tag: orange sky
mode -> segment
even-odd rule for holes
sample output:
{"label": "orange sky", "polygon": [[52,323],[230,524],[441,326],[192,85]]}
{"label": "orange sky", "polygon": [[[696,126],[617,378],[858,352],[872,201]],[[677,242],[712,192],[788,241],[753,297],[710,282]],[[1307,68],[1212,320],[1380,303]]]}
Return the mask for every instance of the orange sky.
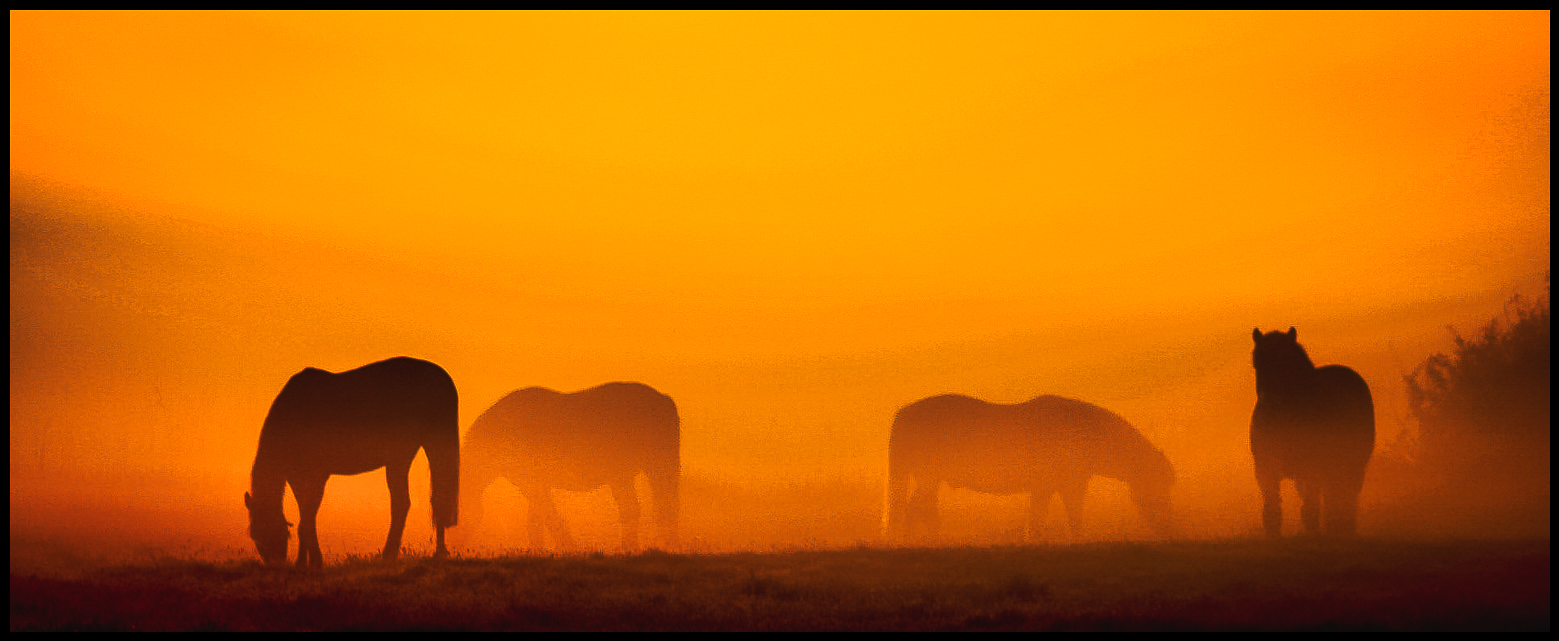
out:
{"label": "orange sky", "polygon": [[880,475],[893,409],[927,395],[953,391],[1009,402],[1048,392],[1075,395],[1119,411],[1180,460],[1237,461],[1253,395],[1248,331],[1296,326],[1316,361],[1353,363],[1376,386],[1382,435],[1400,430],[1400,376],[1448,341],[1447,324],[1470,332],[1514,293],[1540,294],[1549,259],[1549,13],[205,13],[11,12],[11,455],[13,516],[35,469],[126,466],[242,482],[267,403],[292,372],[309,365],[340,371],[401,353],[442,363],[460,384],[463,424],[510,389],[538,384],[571,391],[610,380],[639,379],[677,398],[684,420],[684,460],[691,471],[729,476]]}

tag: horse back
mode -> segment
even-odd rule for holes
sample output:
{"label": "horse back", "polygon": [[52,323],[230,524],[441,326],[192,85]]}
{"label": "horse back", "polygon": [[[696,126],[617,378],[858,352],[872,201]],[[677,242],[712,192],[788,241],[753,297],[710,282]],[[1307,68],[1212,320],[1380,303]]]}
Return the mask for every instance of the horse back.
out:
{"label": "horse back", "polygon": [[985,401],[965,396],[949,394],[922,399],[901,409],[895,416],[889,437],[890,461],[906,462],[943,456],[951,456],[982,442],[998,438],[1003,430],[999,424],[1004,418],[999,407]]}
{"label": "horse back", "polygon": [[1340,364],[1317,368],[1305,384],[1272,391],[1258,398],[1251,425],[1251,446],[1258,467],[1267,466],[1281,475],[1296,478],[1323,470],[1362,470],[1373,452],[1375,433],[1373,402],[1367,383],[1357,372]]}
{"label": "horse back", "polygon": [[941,478],[954,486],[995,493],[1025,492],[1036,484],[1050,484],[1086,478],[1096,470],[1098,454],[1109,447],[1103,442],[1109,435],[1105,425],[1113,414],[1081,401],[1046,395],[1020,404],[997,404],[959,395],[943,395],[921,400],[902,409],[895,418],[889,442],[890,473]]}
{"label": "horse back", "polygon": [[473,425],[472,438],[503,440],[512,437],[527,441],[586,441],[598,447],[611,444],[601,442],[601,438],[642,437],[647,440],[662,440],[674,443],[679,439],[679,419],[674,401],[646,385],[635,383],[611,383],[578,392],[566,394],[538,386],[509,393],[481,415]]}
{"label": "horse back", "polygon": [[412,455],[431,439],[458,439],[458,395],[452,378],[437,364],[401,356],[340,373],[308,368],[293,376],[275,399],[262,429],[260,449],[298,461],[329,458],[330,463],[320,463],[336,474],[360,473],[381,467],[393,458],[404,456],[408,447]]}
{"label": "horse back", "polygon": [[575,427],[585,433],[591,432],[591,426],[598,426],[608,434],[621,434],[625,429],[609,427],[614,423],[626,427],[630,435],[642,435],[645,442],[677,443],[680,436],[679,416],[673,400],[646,384],[630,382],[613,382],[563,396],[567,414],[580,424]]}
{"label": "horse back", "polygon": [[1135,433],[1123,419],[1107,410],[1083,401],[1048,395],[1017,404],[998,404],[960,395],[943,395],[922,400],[905,407],[896,416],[890,435],[890,457],[894,450],[933,452],[977,445],[985,448],[994,447],[1040,452],[1056,449],[1073,450],[1103,445],[1113,446],[1126,435]]}
{"label": "horse back", "polygon": [[1317,369],[1315,374],[1316,400],[1319,411],[1327,412],[1336,423],[1349,431],[1374,430],[1374,411],[1372,397],[1368,385],[1360,375],[1350,368],[1340,365],[1328,365]]}
{"label": "horse back", "polygon": [[467,436],[467,452],[478,460],[517,473],[549,478],[562,485],[578,485],[590,489],[628,470],[680,469],[680,424],[674,401],[650,387],[639,383],[612,383],[569,394],[537,387],[518,390],[505,396],[477,418]]}

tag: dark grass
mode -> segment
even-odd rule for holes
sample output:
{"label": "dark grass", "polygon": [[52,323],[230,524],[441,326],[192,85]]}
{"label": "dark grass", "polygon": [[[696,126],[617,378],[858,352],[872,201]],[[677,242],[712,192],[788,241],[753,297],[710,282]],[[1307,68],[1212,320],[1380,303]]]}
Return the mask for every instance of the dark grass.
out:
{"label": "dark grass", "polygon": [[895,549],[867,547],[758,554],[680,555],[652,552],[630,556],[516,557],[437,560],[414,558],[390,564],[358,557],[315,571],[267,568],[255,562],[215,563],[174,559],[98,570],[71,578],[11,574],[11,630],[1315,630],[1546,630],[1550,628],[1549,541],[1420,543],[1366,540],[1295,540]]}

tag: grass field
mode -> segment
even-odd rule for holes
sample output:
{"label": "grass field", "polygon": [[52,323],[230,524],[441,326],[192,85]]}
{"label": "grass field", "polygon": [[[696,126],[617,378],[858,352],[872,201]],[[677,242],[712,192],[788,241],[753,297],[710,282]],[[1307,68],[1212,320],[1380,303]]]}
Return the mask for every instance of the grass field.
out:
{"label": "grass field", "polygon": [[165,558],[62,575],[10,575],[11,630],[820,630],[1224,630],[1546,630],[1550,628],[1550,541],[1468,541],[1433,543],[1374,540],[1252,540],[898,549],[869,547],[726,554],[675,555],[652,551],[635,555],[523,556],[437,560],[414,557],[390,564],[357,556],[319,571],[267,568],[254,561],[215,562]]}

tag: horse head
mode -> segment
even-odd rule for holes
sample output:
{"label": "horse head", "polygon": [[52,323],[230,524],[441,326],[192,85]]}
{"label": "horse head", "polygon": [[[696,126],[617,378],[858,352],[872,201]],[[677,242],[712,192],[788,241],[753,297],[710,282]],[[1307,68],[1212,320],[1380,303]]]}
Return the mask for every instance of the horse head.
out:
{"label": "horse head", "polygon": [[1161,451],[1149,445],[1151,452],[1144,455],[1137,465],[1135,477],[1129,484],[1132,498],[1143,518],[1160,537],[1171,536],[1171,491],[1176,479],[1173,467]]}
{"label": "horse head", "polygon": [[249,530],[258,552],[266,564],[278,565],[286,562],[291,528],[292,524],[286,521],[279,503],[273,509],[256,505],[256,501],[246,491],[244,498],[249,514],[250,525]]}
{"label": "horse head", "polygon": [[1305,350],[1297,341],[1297,331],[1292,327],[1286,332],[1274,331],[1263,334],[1258,328],[1253,330],[1254,347],[1252,354],[1252,362],[1257,375],[1257,386],[1258,394],[1271,391],[1274,386],[1285,387],[1302,380],[1314,372],[1315,366]]}

